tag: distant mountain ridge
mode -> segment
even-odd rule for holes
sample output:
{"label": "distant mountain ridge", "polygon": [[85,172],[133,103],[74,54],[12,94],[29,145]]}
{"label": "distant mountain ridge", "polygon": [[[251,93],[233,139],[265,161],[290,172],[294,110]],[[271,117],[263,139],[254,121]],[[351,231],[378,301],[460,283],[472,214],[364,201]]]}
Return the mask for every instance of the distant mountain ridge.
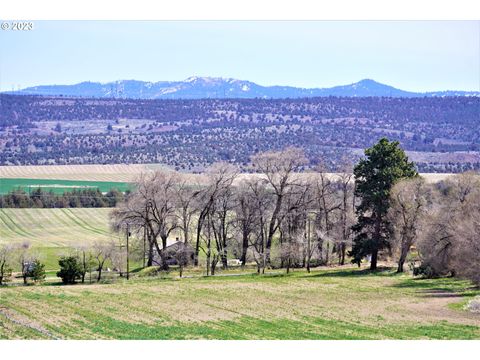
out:
{"label": "distant mountain ridge", "polygon": [[124,80],[106,83],[92,82],[84,82],[72,85],[45,85],[30,87],[16,91],[4,92],[10,94],[56,96],[60,95],[72,97],[123,98],[158,99],[190,99],[213,98],[268,98],[273,99],[282,98],[326,97],[330,96],[345,97],[436,97],[457,96],[480,96],[480,91],[443,91],[422,93],[405,91],[388,85],[382,84],[370,79],[365,79],[356,83],[328,88],[303,88],[288,86],[264,86],[248,81],[229,78],[209,77],[198,77],[194,76],[181,81],[170,81],[148,82],[133,80]]}

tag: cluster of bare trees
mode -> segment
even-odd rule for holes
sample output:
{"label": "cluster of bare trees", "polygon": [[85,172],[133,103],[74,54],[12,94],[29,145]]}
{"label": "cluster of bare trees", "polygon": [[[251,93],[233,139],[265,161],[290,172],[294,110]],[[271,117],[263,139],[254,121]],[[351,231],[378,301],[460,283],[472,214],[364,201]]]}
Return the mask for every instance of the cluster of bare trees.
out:
{"label": "cluster of bare trees", "polygon": [[[107,269],[110,271],[110,267],[122,276],[125,274],[125,269],[127,253],[125,247],[113,241],[107,242],[98,241],[92,244],[86,244],[77,246],[71,249],[66,256],[72,256],[77,259],[80,269],[81,276],[80,279],[83,284],[86,280],[86,276],[90,275],[90,282],[92,282],[92,273],[96,281],[101,281],[103,272]],[[3,285],[12,279],[12,275],[16,273],[23,279],[23,283],[27,285],[29,278],[34,281],[43,280],[45,274],[44,265],[42,262],[42,255],[28,242],[8,244],[0,244],[0,285]],[[138,252],[136,248],[132,248],[130,256],[138,260]]]}
{"label": "cluster of bare trees", "polygon": [[0,285],[3,285],[11,280],[12,274],[14,269],[18,269],[19,272],[24,284],[28,284],[28,279],[31,279],[36,282],[44,279],[45,275],[44,266],[40,261],[40,256],[34,251],[32,251],[31,246],[29,242],[22,242],[24,243],[8,244],[4,244],[0,245]]}
{"label": "cluster of bare trees", "polygon": [[88,276],[88,282],[96,281],[101,282],[104,272],[117,274],[121,277],[128,277],[127,258],[138,261],[140,259],[139,244],[136,243],[128,249],[125,243],[124,234],[119,234],[118,241],[111,240],[109,241],[97,241],[91,244],[84,244],[75,246],[63,257],[74,257],[79,268],[80,278],[80,283],[85,283]]}
{"label": "cluster of bare trees", "polygon": [[200,259],[204,260],[207,273],[214,274],[217,265],[228,267],[228,259],[238,258],[243,266],[248,262],[255,262],[260,273],[267,267],[280,266],[288,268],[303,266],[309,269],[312,264],[325,264],[333,261],[333,254],[337,254],[339,263],[345,263],[345,252],[351,241],[351,228],[354,218],[353,174],[346,166],[344,172],[336,176],[329,175],[320,165],[313,173],[303,174],[297,172],[307,161],[302,151],[294,147],[278,152],[267,152],[258,154],[251,159],[258,174],[249,176],[241,175],[236,167],[227,163],[216,163],[206,170],[204,182],[191,183],[187,176],[174,172],[158,172],[142,174],[138,181],[134,192],[117,208],[112,212],[112,222],[114,229],[121,230],[128,226],[137,236],[145,238],[145,254],[148,266],[153,265],[156,257],[163,270],[168,268],[167,249],[167,240],[173,236],[192,248],[194,265],[199,265]]}
{"label": "cluster of bare trees", "polygon": [[[260,153],[252,157],[252,165],[258,173],[251,175],[240,174],[237,167],[227,163],[216,163],[207,170],[203,179],[193,182],[188,175],[175,172],[159,171],[141,174],[134,189],[111,214],[111,225],[119,234],[120,243],[107,242],[77,247],[74,252],[81,269],[81,282],[85,281],[86,275],[96,271],[96,280],[100,281],[106,266],[111,266],[122,276],[131,257],[144,261],[144,266],[160,265],[161,269],[167,269],[171,263],[179,265],[181,274],[184,267],[189,264],[205,266],[208,275],[214,275],[217,267],[227,268],[234,258],[242,265],[249,263],[256,264],[257,272],[262,273],[269,267],[295,268],[304,266],[309,272],[311,266],[339,263],[345,264],[347,250],[352,246],[353,230],[356,219],[355,181],[351,166],[345,162],[342,173],[332,174],[320,165],[307,174],[298,171],[307,162],[302,151],[295,148],[288,148],[282,151]],[[388,204],[388,246],[381,256],[396,258],[398,271],[402,273],[411,253],[422,262],[414,271],[430,276],[459,275],[480,284],[480,174],[471,172],[453,176],[444,181],[428,184],[420,175],[397,181],[389,193]],[[0,245],[0,285],[10,278],[13,268],[17,268],[26,283],[38,259],[29,244]],[[123,240],[130,235],[136,240],[130,250]]]}
{"label": "cluster of bare trees", "polygon": [[394,186],[390,194],[391,206],[388,215],[393,226],[392,236],[390,240],[392,245],[391,247],[398,256],[398,263],[397,272],[403,272],[405,263],[409,252],[415,243],[422,230],[429,205],[431,204],[432,189],[427,186],[422,178],[418,177],[415,178],[402,180]]}
{"label": "cluster of bare trees", "polygon": [[392,240],[392,248],[398,255],[398,270],[403,272],[403,265],[411,248],[416,249],[421,260],[421,266],[417,271],[429,276],[456,275],[470,279],[480,285],[480,174],[472,172],[452,176],[447,180],[434,184],[427,184],[420,178],[411,179],[399,182],[394,188],[391,195],[392,199],[391,214],[394,230]]}
{"label": "cluster of bare trees", "polygon": [[[227,163],[216,163],[207,170],[204,181],[192,183],[187,175],[174,172],[157,172],[144,174],[140,177],[135,190],[112,214],[112,226],[119,231],[128,225],[137,236],[145,239],[145,256],[149,266],[157,262],[164,269],[168,268],[168,239],[174,236],[193,252],[193,264],[205,266],[208,274],[214,274],[217,266],[228,267],[229,259],[238,258],[243,266],[248,262],[256,264],[259,273],[270,267],[284,267],[288,271],[293,267],[304,267],[310,270],[310,266],[335,263],[344,264],[354,235],[352,228],[356,220],[355,207],[358,203],[354,193],[355,183],[351,165],[345,163],[341,173],[331,174],[321,164],[309,173],[299,173],[306,160],[302,150],[289,148],[282,151],[260,153],[252,157],[252,163],[257,175],[241,175],[235,166]],[[398,263],[397,271],[402,272],[412,249],[422,262],[421,268],[438,275],[453,273],[478,280],[479,249],[480,189],[478,173],[465,173],[435,184],[427,184],[422,177],[415,177],[397,182],[390,193],[388,219],[391,226],[388,251],[381,256],[393,257]],[[190,261],[185,251],[178,255],[183,266]]]}
{"label": "cluster of bare trees", "polygon": [[423,257],[423,262],[434,275],[442,275],[449,274],[470,278],[480,285],[480,175],[472,173],[464,173],[453,177],[438,186],[434,194],[434,201],[425,222],[425,228],[419,239],[419,249]]}

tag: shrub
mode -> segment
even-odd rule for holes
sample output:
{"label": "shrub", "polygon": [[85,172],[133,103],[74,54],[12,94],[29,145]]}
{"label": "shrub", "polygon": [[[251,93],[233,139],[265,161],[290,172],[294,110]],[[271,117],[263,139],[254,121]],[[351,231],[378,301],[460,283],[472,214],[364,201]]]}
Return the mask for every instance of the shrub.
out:
{"label": "shrub", "polygon": [[468,308],[466,309],[472,312],[479,313],[480,313],[480,295],[469,302],[466,307]]}
{"label": "shrub", "polygon": [[151,266],[143,269],[138,272],[138,276],[141,277],[158,276],[161,271],[160,267],[158,266]]}
{"label": "shrub", "polygon": [[74,256],[70,256],[66,257],[62,257],[59,261],[60,271],[57,272],[57,276],[61,278],[64,284],[74,284],[77,279],[81,279],[82,275],[82,268],[80,262],[78,258]]}
{"label": "shrub", "polygon": [[27,277],[32,278],[33,281],[38,282],[43,281],[45,278],[45,273],[44,264],[43,264],[37,259],[35,259],[30,265],[28,270],[27,273]]}
{"label": "shrub", "polygon": [[0,270],[0,286],[3,285],[11,280],[12,272],[12,268],[8,265],[4,265]]}
{"label": "shrub", "polygon": [[416,267],[414,266],[412,267],[414,276],[418,276],[421,275],[428,278],[438,277],[440,275],[436,273],[432,267],[426,264],[421,264],[420,266]]}

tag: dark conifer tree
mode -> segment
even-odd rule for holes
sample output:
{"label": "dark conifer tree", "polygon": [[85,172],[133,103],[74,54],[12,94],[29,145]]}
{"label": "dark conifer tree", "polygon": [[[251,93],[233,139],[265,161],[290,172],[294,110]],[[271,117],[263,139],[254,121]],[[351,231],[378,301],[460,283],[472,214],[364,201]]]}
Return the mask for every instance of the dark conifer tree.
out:
{"label": "dark conifer tree", "polygon": [[390,142],[385,137],[372,147],[365,150],[365,158],[361,159],[354,169],[355,182],[356,186],[355,193],[361,200],[356,209],[358,218],[357,222],[353,227],[355,234],[352,250],[349,254],[353,258],[352,262],[359,264],[364,257],[371,255],[371,270],[375,270],[377,266],[378,252],[388,247],[388,240],[391,233],[391,227],[387,215],[390,204],[389,197],[391,189],[396,182],[403,178],[409,178],[418,176],[414,163],[409,161],[405,153],[399,146],[399,141]]}

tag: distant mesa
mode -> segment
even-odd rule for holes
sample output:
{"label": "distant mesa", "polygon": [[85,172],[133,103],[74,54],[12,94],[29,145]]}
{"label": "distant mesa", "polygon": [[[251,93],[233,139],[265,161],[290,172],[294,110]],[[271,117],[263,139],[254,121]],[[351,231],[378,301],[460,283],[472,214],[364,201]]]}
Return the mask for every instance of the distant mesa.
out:
{"label": "distant mesa", "polygon": [[405,91],[370,79],[365,79],[353,84],[337,86],[329,88],[303,88],[287,86],[262,86],[252,82],[230,78],[193,76],[181,81],[170,81],[148,82],[133,80],[124,80],[106,83],[90,82],[83,82],[72,85],[42,85],[5,93],[23,95],[66,96],[75,97],[120,98],[155,99],[191,99],[214,98],[266,98],[270,99],[289,98],[324,97],[332,96],[343,97],[436,97],[459,96],[480,96],[480,91],[442,91],[421,93]]}

